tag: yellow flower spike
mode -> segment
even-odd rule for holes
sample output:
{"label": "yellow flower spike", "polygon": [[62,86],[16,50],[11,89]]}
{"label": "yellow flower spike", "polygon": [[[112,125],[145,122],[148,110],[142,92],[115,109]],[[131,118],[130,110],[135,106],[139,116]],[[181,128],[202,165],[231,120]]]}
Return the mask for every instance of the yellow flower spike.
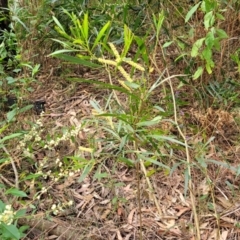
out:
{"label": "yellow flower spike", "polygon": [[130,60],[131,61],[127,60],[124,60],[124,62],[125,62],[137,69],[143,72],[146,70],[141,66],[141,65]]}
{"label": "yellow flower spike", "polygon": [[109,43],[109,45],[111,49],[112,50],[114,55],[115,55],[116,59],[120,59],[118,58],[122,59],[121,58],[116,48],[113,43]]}
{"label": "yellow flower spike", "polygon": [[116,58],[116,63],[118,64],[122,62],[122,59],[120,58]]}
{"label": "yellow flower spike", "polygon": [[105,119],[109,122],[109,126],[110,125],[112,129],[114,129],[113,120],[112,122],[112,117],[105,117]]}
{"label": "yellow flower spike", "polygon": [[119,83],[126,89],[130,92],[131,92],[131,90],[124,82],[124,81],[119,80]]}
{"label": "yellow flower spike", "polygon": [[133,80],[128,73],[124,70],[122,66],[119,66],[117,67],[118,69],[127,81],[132,82],[133,82]]}
{"label": "yellow flower spike", "polygon": [[79,150],[84,152],[93,153],[94,149],[92,148],[88,148],[81,146],[79,146]]}
{"label": "yellow flower spike", "polygon": [[117,66],[117,62],[113,61],[114,60],[109,60],[101,58],[98,58],[98,62],[103,63],[110,65]]}

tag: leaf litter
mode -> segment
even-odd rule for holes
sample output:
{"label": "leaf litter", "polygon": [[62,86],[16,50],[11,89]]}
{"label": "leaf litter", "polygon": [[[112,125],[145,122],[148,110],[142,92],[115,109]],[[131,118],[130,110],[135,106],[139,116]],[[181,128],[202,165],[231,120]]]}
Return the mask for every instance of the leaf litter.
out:
{"label": "leaf litter", "polygon": [[[48,178],[41,183],[50,189],[48,193],[41,196],[39,207],[36,212],[33,220],[21,220],[19,224],[28,224],[31,228],[25,239],[37,239],[44,237],[44,239],[103,239],[122,240],[139,239],[140,217],[141,213],[142,223],[143,239],[195,239],[192,228],[193,220],[189,195],[184,195],[184,184],[183,167],[179,166],[171,175],[159,170],[149,177],[141,176],[140,188],[141,206],[138,206],[137,191],[138,187],[135,170],[124,165],[113,162],[109,157],[104,163],[99,162],[101,169],[107,173],[100,181],[91,174],[81,182],[78,181],[80,172],[66,178],[63,182],[57,183]],[[219,136],[204,157],[215,160],[218,164],[213,161],[207,166],[208,178],[202,177],[201,168],[195,169],[193,182],[195,189],[196,204],[199,216],[202,239],[231,239],[238,238],[240,217],[239,196],[238,190],[239,180],[235,172],[224,167],[226,157],[237,166],[239,158],[232,143],[235,141],[236,131],[233,118],[228,112],[218,111],[209,108],[206,113],[197,112],[197,109],[191,109],[192,118],[187,120],[200,125],[207,130],[210,136],[216,131]],[[74,127],[80,124],[80,119],[87,119],[91,116],[93,109],[89,103],[92,98],[100,102],[105,100],[99,96],[106,96],[108,91],[104,89],[97,89],[90,85],[83,83],[75,84],[72,89],[68,86],[64,88],[58,76],[50,75],[37,89],[35,98],[43,97],[46,101],[46,112],[43,116],[43,122],[46,131],[58,131],[63,127]],[[87,143],[90,135],[104,139],[105,133],[97,131],[94,125],[88,126],[79,132],[77,141],[73,144],[62,145],[50,155],[43,151],[36,150],[35,157],[37,162],[41,162],[44,156],[49,155],[49,158],[55,160],[57,156],[75,155],[81,151],[86,159],[91,159],[90,147]],[[52,204],[69,201],[70,198],[74,204],[58,215],[47,218],[44,213],[50,209]],[[31,190],[31,197],[35,194],[34,187],[30,181],[25,182]],[[26,117],[30,121],[36,121],[36,116],[30,114]],[[96,77],[95,73],[88,72],[87,77],[91,79]],[[104,147],[103,142],[98,145],[99,149],[98,156]],[[104,75],[99,72],[97,77],[104,79]],[[180,152],[175,156],[174,163],[182,153]],[[211,199],[211,192],[215,197],[215,204]],[[219,226],[216,222],[215,214],[218,214]],[[217,151],[218,146],[223,147],[223,151]],[[202,142],[202,138],[197,138],[196,143]],[[148,189],[150,180],[152,189]],[[229,136],[234,136],[230,143]],[[226,131],[231,133],[226,136]]]}

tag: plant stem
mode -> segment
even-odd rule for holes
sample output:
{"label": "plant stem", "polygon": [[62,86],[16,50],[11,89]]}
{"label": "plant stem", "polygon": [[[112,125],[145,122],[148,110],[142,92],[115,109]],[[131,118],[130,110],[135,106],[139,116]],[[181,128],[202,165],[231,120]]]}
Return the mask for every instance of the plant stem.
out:
{"label": "plant stem", "polygon": [[197,238],[199,240],[201,240],[200,232],[200,228],[199,223],[198,216],[195,203],[195,196],[194,196],[192,180],[191,175],[191,159],[189,151],[189,149],[186,137],[183,133],[181,129],[178,124],[177,111],[176,106],[176,102],[173,87],[171,81],[168,81],[171,90],[172,100],[173,98],[174,115],[174,119],[178,130],[185,143],[185,147],[187,162],[188,163],[187,166],[189,177],[188,185],[189,189],[192,207],[192,209],[194,217],[196,230]]}
{"label": "plant stem", "polygon": [[19,179],[17,169],[13,159],[10,154],[8,150],[7,150],[5,146],[2,146],[2,148],[9,158],[11,162],[15,177],[15,186],[18,190],[19,188]]}

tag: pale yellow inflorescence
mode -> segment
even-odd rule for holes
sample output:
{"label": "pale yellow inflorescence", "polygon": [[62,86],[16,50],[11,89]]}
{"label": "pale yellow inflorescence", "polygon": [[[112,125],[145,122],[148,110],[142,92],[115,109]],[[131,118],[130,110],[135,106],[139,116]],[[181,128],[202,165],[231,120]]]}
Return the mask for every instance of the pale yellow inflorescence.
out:
{"label": "pale yellow inflorescence", "polygon": [[117,62],[112,60],[102,59],[104,58],[98,58],[98,61],[101,63],[103,63],[114,66],[117,66]]}
{"label": "pale yellow inflorescence", "polygon": [[14,219],[15,212],[12,209],[11,205],[6,205],[5,207],[5,211],[4,209],[3,213],[0,214],[0,225],[1,223],[1,222],[6,224],[7,225],[13,224],[12,223]]}
{"label": "pale yellow inflorescence", "polygon": [[73,201],[71,200],[66,203],[60,204],[62,203],[54,204],[53,204],[51,208],[52,212],[54,215],[58,215],[59,213],[64,211],[64,208],[69,207],[73,205]]}
{"label": "pale yellow inflorescence", "polygon": [[127,81],[132,82],[133,82],[133,80],[130,76],[123,68],[124,67],[118,66],[118,69],[120,72],[124,77]]}
{"label": "pale yellow inflorescence", "polygon": [[120,64],[121,62],[125,62],[132,66],[133,67],[143,72],[146,70],[139,64],[131,60],[126,59],[122,59],[113,43],[109,43],[109,45],[111,49],[112,50],[115,57],[116,57],[115,61],[107,59],[99,58],[98,57],[98,61],[101,63],[104,63],[109,65],[116,66],[117,68],[126,80],[130,82],[133,82],[133,80],[130,76],[124,69]]}
{"label": "pale yellow inflorescence", "polygon": [[113,43],[109,43],[109,45],[111,49],[113,52],[113,53],[116,58],[116,60],[120,60],[119,59],[121,60],[121,58],[116,48]]}
{"label": "pale yellow inflorescence", "polygon": [[124,63],[125,62],[137,69],[143,72],[146,70],[139,64],[130,60],[128,60],[124,59]]}

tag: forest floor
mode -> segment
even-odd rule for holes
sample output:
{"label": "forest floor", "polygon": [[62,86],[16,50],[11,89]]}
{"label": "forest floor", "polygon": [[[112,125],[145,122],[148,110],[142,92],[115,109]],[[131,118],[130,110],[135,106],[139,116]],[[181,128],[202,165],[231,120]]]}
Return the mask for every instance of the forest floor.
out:
{"label": "forest floor", "polygon": [[[166,240],[199,240],[198,234],[201,240],[231,240],[240,239],[240,127],[239,40],[239,14],[234,6],[238,6],[237,1],[202,1],[201,10],[194,12],[193,1],[148,1],[148,12],[144,3],[135,7],[134,0],[120,5],[115,1],[81,1],[93,3],[88,16],[92,29],[84,40],[89,45],[97,34],[102,34],[103,23],[111,20],[114,24],[107,35],[100,39],[99,46],[110,42],[110,34],[116,34],[113,39],[122,42],[116,46],[127,52],[126,57],[135,61],[143,59],[148,69],[135,78],[141,83],[126,81],[131,87],[121,85],[122,89],[131,91],[118,91],[125,76],[120,79],[117,70],[106,64],[106,68],[92,69],[70,64],[48,56],[59,46],[53,44],[53,39],[64,48],[83,54],[79,37],[65,35],[62,30],[66,27],[68,33],[75,29],[73,19],[65,18],[61,6],[55,5],[56,1],[44,5],[45,1],[29,3],[20,8],[31,14],[24,16],[30,32],[25,36],[25,30],[19,33],[23,68],[4,73],[1,77],[1,97],[11,91],[26,99],[18,99],[20,108],[0,112],[1,123],[0,162],[0,199],[1,203],[11,204],[14,210],[26,209],[26,215],[16,221],[19,226],[30,226],[23,240]],[[44,113],[40,114],[36,108],[20,112],[25,103],[44,103]],[[131,35],[125,25],[129,20],[129,29],[134,26],[136,38],[128,50],[125,33]],[[117,64],[121,64],[127,73],[135,72],[133,68],[125,69],[128,61],[117,62],[118,57],[114,52]],[[139,94],[140,104],[129,99],[135,90]],[[9,195],[8,189],[21,190],[24,196]],[[35,80],[33,64],[41,66]],[[163,28],[161,21],[160,6],[165,18]],[[194,77],[199,68],[203,70],[199,77]],[[137,156],[148,156],[146,152],[152,153],[145,160]],[[154,133],[162,138],[151,140]],[[105,56],[111,58],[113,49]],[[157,117],[156,125],[151,125]],[[101,55],[94,49],[97,56]],[[214,3],[216,7],[209,8]]]}
{"label": "forest floor", "polygon": [[[76,172],[72,175],[57,182],[51,178],[41,179],[42,188],[46,187],[48,191],[30,204],[37,206],[35,214],[29,220],[23,219],[18,222],[22,225],[26,224],[31,227],[24,240],[41,239],[70,239],[74,240],[87,239],[131,240],[136,239],[146,239],[162,239],[191,240],[196,239],[191,201],[189,191],[185,192],[186,186],[185,165],[180,163],[186,158],[185,152],[180,149],[167,157],[165,161],[170,167],[179,162],[176,169],[170,173],[163,169],[157,169],[153,175],[146,177],[142,171],[137,172],[135,168],[113,160],[109,157],[95,165],[96,169],[103,173],[99,178],[91,174],[79,183],[80,172]],[[238,144],[239,140],[239,126],[234,119],[239,118],[239,113],[209,108],[205,111],[200,110],[198,106],[190,101],[188,105],[181,109],[182,113],[179,120],[186,127],[185,131],[191,139],[190,145],[195,147],[190,154],[196,167],[192,168],[193,191],[200,225],[201,239],[206,240],[216,239],[227,240],[240,238],[240,205],[239,176],[240,148]],[[89,100],[96,100],[101,105],[109,94],[111,90],[102,89],[86,83],[70,82],[65,79],[69,77],[80,77],[91,80],[107,80],[106,75],[102,70],[91,70],[77,69],[72,75],[63,74],[60,69],[50,63],[46,63],[47,68],[38,77],[38,81],[31,96],[32,100],[44,99],[46,109],[44,115],[28,114],[19,117],[18,121],[23,123],[30,122],[36,122],[40,117],[46,133],[57,132],[64,127],[75,127],[84,119],[93,119],[93,109]],[[105,134],[100,132],[94,124],[80,131],[74,144],[67,142],[61,144],[50,152],[41,148],[35,151],[34,155],[36,164],[41,165],[41,161],[47,157],[48,163],[44,170],[51,171],[56,159],[76,155],[80,146],[88,148],[89,137],[105,139]],[[45,216],[54,204],[69,202],[71,200],[73,204],[56,215],[51,213]],[[33,171],[28,164],[21,162],[18,171]],[[33,197],[37,190],[32,187],[30,181],[25,181],[26,187]],[[208,147],[204,147],[204,130],[208,134],[207,138],[216,137],[209,143]],[[100,143],[96,152],[101,153],[103,147]],[[176,129],[169,128],[169,132],[176,135]],[[183,89],[178,92],[179,96],[189,90]],[[197,133],[191,131],[196,127],[202,131]],[[115,149],[109,148],[109,155],[114,154]],[[89,153],[85,152],[84,158],[90,159]],[[148,181],[152,182],[150,190]],[[207,168],[201,168],[201,163],[203,167],[207,164]],[[151,166],[146,170],[151,171]],[[163,147],[162,151],[167,151]]]}

